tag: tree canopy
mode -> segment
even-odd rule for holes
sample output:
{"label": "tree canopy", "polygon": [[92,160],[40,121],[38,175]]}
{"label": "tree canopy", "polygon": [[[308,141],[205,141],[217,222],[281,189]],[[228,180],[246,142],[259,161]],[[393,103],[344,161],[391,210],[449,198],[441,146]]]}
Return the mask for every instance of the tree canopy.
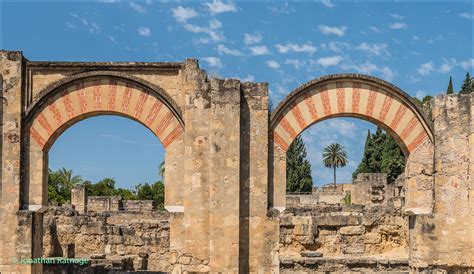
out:
{"label": "tree canopy", "polygon": [[71,203],[71,190],[73,186],[81,184],[85,186],[88,196],[119,196],[125,200],[155,200],[156,208],[163,209],[164,207],[164,185],[160,180],[152,184],[145,183],[136,185],[134,190],[115,187],[115,180],[112,178],[106,178],[96,183],[93,183],[89,181],[84,181],[81,176],[73,175],[73,171],[63,168],[56,171],[49,170],[48,183],[48,198],[50,202],[56,202],[62,204]]}
{"label": "tree canopy", "polygon": [[375,134],[371,134],[370,129],[368,132],[365,143],[363,157],[356,170],[353,174],[353,178],[355,179],[359,173],[386,173],[388,182],[392,182],[404,171],[405,165],[405,158],[402,151],[393,138],[387,133],[383,132],[381,128],[377,128]]}
{"label": "tree canopy", "polygon": [[311,192],[313,183],[311,173],[311,165],[306,158],[307,154],[305,145],[301,137],[302,136],[298,136],[289,147],[286,155],[287,159],[287,164],[286,168],[287,180],[286,188],[287,192]]}
{"label": "tree canopy", "polygon": [[323,163],[325,167],[332,168],[334,169],[334,186],[336,183],[336,168],[342,167],[346,166],[347,162],[347,152],[346,152],[344,147],[337,143],[333,143],[323,149]]}

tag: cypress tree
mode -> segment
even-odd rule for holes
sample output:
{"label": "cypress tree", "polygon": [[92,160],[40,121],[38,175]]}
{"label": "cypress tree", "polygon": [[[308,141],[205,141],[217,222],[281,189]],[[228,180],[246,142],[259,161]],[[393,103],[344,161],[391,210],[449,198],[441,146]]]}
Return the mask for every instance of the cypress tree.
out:
{"label": "cypress tree", "polygon": [[388,182],[392,182],[404,171],[405,163],[405,159],[403,153],[398,145],[392,137],[388,134],[383,132],[381,128],[377,128],[375,134],[368,133],[366,140],[363,157],[355,172],[353,174],[353,179],[355,179],[359,173],[386,173]]}
{"label": "cypress tree", "polygon": [[306,158],[307,154],[304,142],[299,135],[293,142],[290,146],[287,152],[287,164],[286,168],[287,180],[286,188],[287,192],[311,192],[313,183],[311,173],[311,166],[309,162]]}
{"label": "cypress tree", "polygon": [[467,94],[472,92],[472,80],[470,75],[468,71],[466,74],[466,77],[462,84],[461,89],[459,93],[463,94]]}
{"label": "cypress tree", "polygon": [[452,78],[450,75],[450,78],[447,90],[447,94],[452,94],[454,93],[453,89]]}

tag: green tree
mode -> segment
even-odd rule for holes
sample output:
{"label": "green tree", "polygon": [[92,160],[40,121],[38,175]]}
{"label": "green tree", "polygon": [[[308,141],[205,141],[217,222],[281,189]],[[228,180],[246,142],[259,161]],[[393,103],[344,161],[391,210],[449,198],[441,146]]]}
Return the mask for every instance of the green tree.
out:
{"label": "green tree", "polygon": [[311,173],[311,165],[306,158],[307,154],[304,142],[299,135],[292,143],[289,148],[286,155],[287,160],[286,173],[287,181],[286,188],[287,192],[311,192],[313,183]]}
{"label": "green tree", "polygon": [[164,207],[164,184],[160,181],[158,181],[150,185],[150,184],[146,183],[144,184],[140,184],[136,186],[136,193],[137,199],[142,200],[151,200],[155,201],[155,207],[158,209],[163,209]]}
{"label": "green tree", "polygon": [[165,166],[165,160],[164,160],[160,163],[159,170],[159,175],[162,179],[164,182]]}
{"label": "green tree", "polygon": [[86,186],[88,195],[91,196],[110,196],[117,195],[117,191],[115,188],[115,183],[114,179],[110,178],[106,178],[94,184],[87,182]]}
{"label": "green tree", "polygon": [[323,149],[323,163],[325,167],[332,168],[334,169],[334,185],[336,185],[336,168],[342,167],[346,166],[347,162],[347,154],[344,148],[344,147],[337,143],[333,143]]}
{"label": "green tree", "polygon": [[467,94],[472,92],[473,91],[472,87],[473,85],[471,77],[468,71],[466,74],[466,77],[462,84],[461,89],[459,93],[462,94]]}
{"label": "green tree", "polygon": [[72,170],[68,170],[64,168],[54,171],[49,168],[48,179],[48,199],[52,202],[56,202],[61,204],[70,203],[71,195],[71,190],[73,186],[83,183],[83,179],[78,175],[74,175]]}
{"label": "green tree", "polygon": [[454,93],[453,89],[452,78],[450,75],[450,78],[447,90],[447,94],[452,94]]}
{"label": "green tree", "polygon": [[392,182],[404,171],[405,165],[405,158],[401,149],[394,139],[389,134],[385,133],[378,127],[374,135],[369,132],[368,133],[365,144],[363,157],[356,170],[353,174],[353,178],[355,179],[359,173],[386,173],[388,182]]}

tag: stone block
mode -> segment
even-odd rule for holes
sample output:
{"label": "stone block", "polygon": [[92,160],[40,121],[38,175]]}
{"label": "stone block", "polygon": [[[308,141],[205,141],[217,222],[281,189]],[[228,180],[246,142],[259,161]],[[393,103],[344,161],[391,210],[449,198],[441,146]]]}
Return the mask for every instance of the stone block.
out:
{"label": "stone block", "polygon": [[369,244],[377,244],[381,242],[382,240],[381,235],[377,233],[368,233],[364,235],[364,243]]}
{"label": "stone block", "polygon": [[359,225],[361,222],[360,217],[352,216],[316,216],[314,217],[313,218],[313,223],[319,226],[333,226],[331,227],[338,226]]}
{"label": "stone block", "polygon": [[321,257],[324,255],[320,252],[314,251],[303,251],[299,254],[303,257],[307,257],[311,258],[316,257]]}
{"label": "stone block", "polygon": [[339,231],[340,234],[345,235],[360,235],[364,233],[365,233],[365,226],[360,225],[358,226],[349,226],[341,227]]}
{"label": "stone block", "polygon": [[364,245],[362,244],[353,244],[346,246],[342,248],[343,253],[346,254],[359,254],[364,253],[365,249]]}
{"label": "stone block", "polygon": [[106,254],[100,253],[93,253],[95,254],[91,254],[90,257],[92,259],[104,259],[106,258]]}

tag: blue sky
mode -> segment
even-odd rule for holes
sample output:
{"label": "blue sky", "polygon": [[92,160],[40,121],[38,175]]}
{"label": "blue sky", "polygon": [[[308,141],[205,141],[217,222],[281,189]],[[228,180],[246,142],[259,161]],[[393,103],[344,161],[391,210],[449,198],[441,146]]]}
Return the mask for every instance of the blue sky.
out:
{"label": "blue sky", "polygon": [[[198,58],[201,66],[212,76],[240,78],[247,81],[270,82],[271,100],[277,105],[291,90],[314,78],[332,73],[353,72],[376,76],[395,84],[413,96],[421,97],[445,91],[450,75],[453,76],[454,88],[458,90],[466,72],[473,72],[473,1],[432,2],[420,1],[374,2],[326,1],[293,3],[287,2],[235,2],[212,0],[202,2],[110,1],[95,2],[2,2],[2,21],[1,49],[22,50],[29,60],[84,61],[182,61],[187,58]],[[163,150],[158,140],[143,126],[124,118],[104,116],[85,120],[73,126],[60,137],[50,152],[50,167],[54,169],[65,166],[93,181],[106,177],[114,177],[119,186],[126,187],[139,182],[152,182],[158,179],[157,168],[163,157]],[[332,181],[332,171],[321,166],[321,149],[330,142],[339,142],[347,147],[350,165],[338,171],[339,182],[348,182],[360,159],[367,130],[375,128],[372,124],[354,119],[336,118],[314,125],[302,134],[306,142],[315,184],[320,185]],[[91,150],[84,149],[90,144]]]}

